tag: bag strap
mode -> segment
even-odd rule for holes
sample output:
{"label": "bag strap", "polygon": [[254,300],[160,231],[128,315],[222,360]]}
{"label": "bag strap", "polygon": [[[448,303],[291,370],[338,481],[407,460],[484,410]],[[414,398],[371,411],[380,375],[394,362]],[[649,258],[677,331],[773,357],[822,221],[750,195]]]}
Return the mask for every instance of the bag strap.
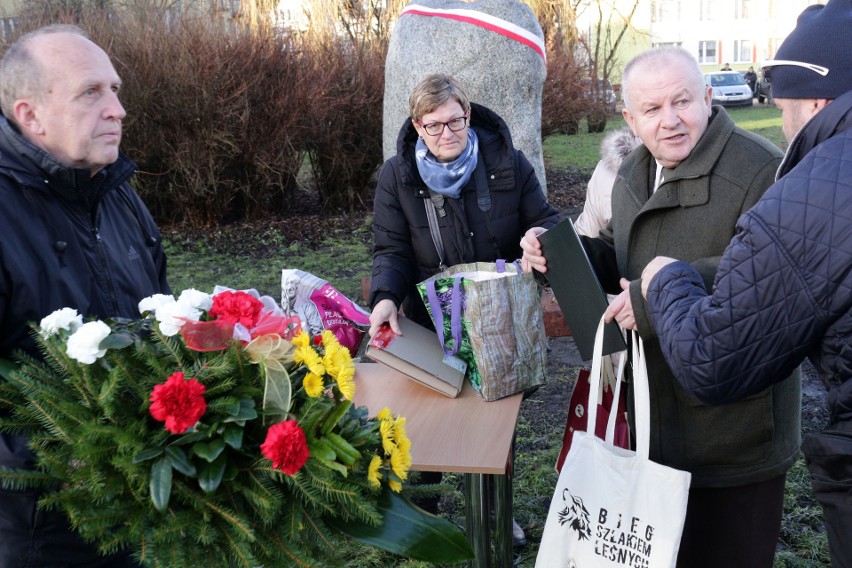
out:
{"label": "bag strap", "polygon": [[[647,460],[649,456],[650,436],[650,401],[647,372],[645,361],[644,347],[638,334],[633,330],[631,340],[633,377],[632,384],[634,395],[634,408],[636,428],[636,455]],[[589,400],[587,408],[588,424],[596,425],[597,404],[600,388],[600,384],[604,331],[604,317],[602,316],[597,329],[595,340],[590,378],[590,385]],[[612,440],[608,435],[606,443],[613,446]],[[613,400],[617,402],[619,393],[615,393]],[[611,412],[610,417],[614,416],[616,412]],[[609,434],[609,422],[607,429]]]}
{"label": "bag strap", "polygon": [[[618,407],[619,399],[623,382],[624,371],[626,364],[627,355],[626,350],[621,353],[617,370],[614,379],[615,383],[612,408],[608,417],[605,439],[610,443],[614,443],[615,429],[618,412]],[[606,361],[612,361],[608,356]]]}
{"label": "bag strap", "polygon": [[633,377],[632,383],[634,394],[634,410],[636,426],[636,434],[637,454],[645,459],[649,458],[650,436],[650,396],[643,340],[635,330],[631,334],[632,363]]}
{"label": "bag strap", "polygon": [[439,271],[445,271],[447,268],[444,262],[445,251],[441,234],[437,218],[436,209],[442,217],[446,216],[446,212],[443,207],[444,197],[436,192],[430,190],[430,200],[424,200],[424,203],[431,236],[439,258],[439,263],[438,267]]}
{"label": "bag strap", "polygon": [[445,346],[444,331],[443,321],[444,317],[435,287],[435,279],[431,279],[426,282],[427,297],[438,337],[442,348],[445,355],[452,356],[456,354],[460,348],[462,336],[461,309],[461,303],[460,290],[462,277],[455,277],[451,297],[450,315],[451,319],[451,331],[453,342],[453,348],[448,350]]}
{"label": "bag strap", "polygon": [[484,160],[481,154],[478,156],[477,165],[474,171],[474,175],[477,197],[477,204],[485,219],[488,234],[497,254],[497,258],[503,258],[504,256],[501,252],[491,224],[490,213],[492,202]]}

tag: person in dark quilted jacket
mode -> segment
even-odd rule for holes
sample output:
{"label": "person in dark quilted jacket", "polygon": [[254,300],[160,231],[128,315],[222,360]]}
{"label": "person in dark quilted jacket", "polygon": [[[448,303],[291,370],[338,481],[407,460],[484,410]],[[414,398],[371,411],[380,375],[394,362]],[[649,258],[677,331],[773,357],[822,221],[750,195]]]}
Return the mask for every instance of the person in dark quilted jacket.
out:
{"label": "person in dark quilted jacket", "polygon": [[852,465],[852,44],[848,34],[852,27],[852,0],[830,0],[826,5],[812,5],[801,13],[795,29],[784,41],[773,60],[765,63],[764,75],[769,78],[789,145],[774,185],[737,223],[737,233],[721,260],[711,296],[707,294],[701,277],[689,264],[662,257],[654,259],[643,271],[642,284],[662,350],[679,383],[700,401],[713,405],[742,400],[768,387],[775,378],[783,377],[808,357],[828,387],[829,423],[822,432],[809,436],[802,445],[816,496],[823,508],[833,568],[852,568],[852,539],[848,538],[852,519]]}
{"label": "person in dark quilted jacket", "polygon": [[[580,238],[605,291],[620,294],[612,303],[623,308],[617,319],[621,327],[637,329],[644,342],[651,400],[650,458],[658,463],[692,473],[685,524],[677,561],[678,568],[710,568],[727,567],[772,568],[781,523],[786,473],[799,456],[801,391],[799,370],[785,374],[782,381],[746,401],[722,406],[699,405],[675,380],[661,352],[641,292],[639,277],[647,262],[663,252],[686,259],[701,271],[709,289],[719,260],[735,231],[736,220],[770,187],[784,154],[773,143],[738,127],[721,106],[712,106],[712,88],[706,85],[695,57],[679,47],[660,47],[640,53],[625,66],[622,84],[626,121],[644,143],[623,160],[612,191],[612,222],[595,238]],[[543,259],[533,230],[521,242],[525,260],[538,270],[559,259]]]}

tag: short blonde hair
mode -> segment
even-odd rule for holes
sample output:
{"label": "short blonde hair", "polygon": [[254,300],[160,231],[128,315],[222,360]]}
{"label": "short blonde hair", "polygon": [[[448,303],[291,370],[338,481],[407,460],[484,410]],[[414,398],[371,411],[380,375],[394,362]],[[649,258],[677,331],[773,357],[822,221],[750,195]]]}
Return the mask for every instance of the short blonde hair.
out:
{"label": "short blonde hair", "polygon": [[451,100],[456,100],[467,114],[470,109],[470,100],[462,85],[452,76],[445,74],[431,74],[422,80],[412,91],[409,98],[410,114],[412,121],[416,121]]}

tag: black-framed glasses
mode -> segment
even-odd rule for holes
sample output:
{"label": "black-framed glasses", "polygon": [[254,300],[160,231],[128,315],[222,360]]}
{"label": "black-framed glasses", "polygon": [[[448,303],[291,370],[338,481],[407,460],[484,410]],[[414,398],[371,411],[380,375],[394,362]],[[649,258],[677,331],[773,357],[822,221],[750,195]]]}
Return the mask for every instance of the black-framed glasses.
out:
{"label": "black-framed glasses", "polygon": [[451,132],[457,132],[462,130],[466,127],[467,115],[454,118],[447,122],[432,122],[428,124],[423,124],[421,120],[417,122],[425,131],[429,136],[438,136],[442,134],[445,127],[449,128]]}
{"label": "black-framed glasses", "polygon": [[768,60],[763,62],[762,70],[764,79],[769,83],[771,83],[771,68],[777,66],[795,66],[804,68],[817,73],[822,76],[826,76],[829,72],[829,69],[823,66],[809,63],[787,60]]}

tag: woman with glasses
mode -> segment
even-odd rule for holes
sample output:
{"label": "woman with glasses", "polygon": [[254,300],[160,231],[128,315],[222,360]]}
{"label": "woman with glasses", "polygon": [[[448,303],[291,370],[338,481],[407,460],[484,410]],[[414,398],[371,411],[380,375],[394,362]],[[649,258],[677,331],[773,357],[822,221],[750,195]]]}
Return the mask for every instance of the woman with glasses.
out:
{"label": "woman with glasses", "polygon": [[512,261],[522,256],[519,241],[527,229],[537,226],[552,227],[559,219],[559,213],[547,201],[532,166],[522,152],[514,148],[508,127],[502,118],[484,106],[471,103],[461,84],[448,74],[432,74],[414,88],[409,98],[410,116],[401,127],[397,142],[397,154],[385,163],[380,172],[374,202],[373,232],[374,244],[370,304],[372,308],[370,336],[385,322],[398,334],[398,312],[401,306],[407,318],[431,328],[432,323],[415,287],[417,283],[452,265],[473,262],[490,262],[500,258]]}
{"label": "woman with glasses", "polygon": [[[529,228],[540,226],[548,228],[558,223],[560,213],[547,202],[533,167],[521,151],[514,148],[509,130],[504,120],[486,107],[470,102],[465,90],[452,76],[436,74],[426,77],[409,96],[410,116],[401,127],[397,142],[397,155],[389,159],[380,171],[374,203],[373,231],[374,243],[370,304],[372,308],[370,336],[386,322],[399,334],[398,315],[401,306],[406,317],[428,328],[434,327],[415,287],[417,283],[452,265],[474,262],[491,262],[497,259],[515,260],[521,257],[520,240]],[[523,530],[513,521],[513,544],[521,547],[526,542]],[[442,474],[425,472],[420,477],[422,483],[440,483]],[[437,514],[437,499],[417,501],[425,509]]]}

